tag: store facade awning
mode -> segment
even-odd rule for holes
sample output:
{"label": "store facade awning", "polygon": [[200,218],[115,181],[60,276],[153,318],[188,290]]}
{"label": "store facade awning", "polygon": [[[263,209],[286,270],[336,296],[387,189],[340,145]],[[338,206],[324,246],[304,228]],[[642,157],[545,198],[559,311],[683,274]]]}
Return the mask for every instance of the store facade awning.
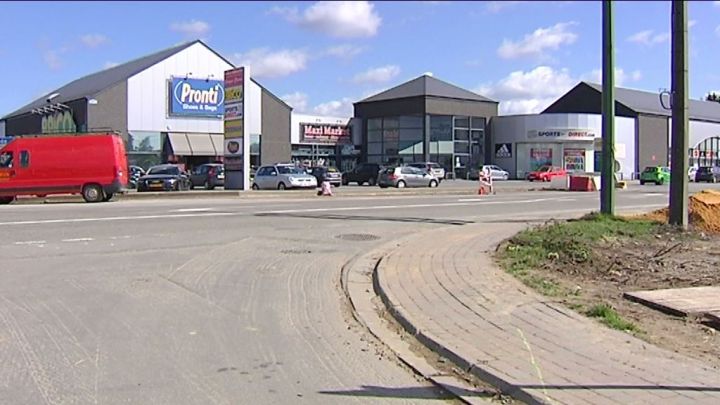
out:
{"label": "store facade awning", "polygon": [[185,133],[168,133],[168,138],[174,154],[184,156],[192,156],[192,151],[186,135]]}
{"label": "store facade awning", "polygon": [[216,156],[223,156],[224,154],[224,135],[222,134],[210,134],[210,136],[216,152]]}
{"label": "store facade awning", "polygon": [[224,142],[222,134],[194,133],[168,133],[168,137],[175,155],[188,156],[207,156],[211,157],[223,155]]}
{"label": "store facade awning", "polygon": [[190,145],[192,156],[217,156],[217,154],[210,136],[210,134],[204,133],[187,133],[187,138]]}

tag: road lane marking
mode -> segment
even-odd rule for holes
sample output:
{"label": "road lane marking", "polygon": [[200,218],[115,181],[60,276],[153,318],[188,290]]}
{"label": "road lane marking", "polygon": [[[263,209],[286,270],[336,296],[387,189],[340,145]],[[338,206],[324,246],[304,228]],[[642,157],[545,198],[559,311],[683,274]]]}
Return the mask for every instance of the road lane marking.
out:
{"label": "road lane marking", "polygon": [[421,208],[438,207],[471,206],[491,205],[502,204],[519,204],[540,202],[549,201],[560,201],[556,198],[547,198],[543,199],[519,200],[485,200],[469,199],[464,202],[457,202],[426,204],[412,204],[390,205],[351,207],[338,207],[302,209],[279,210],[258,212],[257,214],[263,215],[274,214],[304,213],[338,211],[355,211],[372,210],[395,209]]}
{"label": "road lane marking", "polygon": [[212,211],[212,208],[187,208],[183,209],[178,209],[170,211],[172,212],[176,212],[180,213],[189,212],[205,212]]}
{"label": "road lane marking", "polygon": [[194,217],[205,217],[224,216],[237,215],[232,213],[191,213],[189,214],[152,215],[138,216],[103,217],[99,218],[81,218],[63,219],[41,220],[22,221],[0,222],[0,226],[25,225],[48,224],[71,223],[98,222],[106,222],[115,221],[134,220],[157,219],[189,218]]}
{"label": "road lane marking", "polygon": [[80,238],[64,239],[60,241],[62,242],[81,242],[94,241],[94,238],[90,238],[88,237],[86,238]]}
{"label": "road lane marking", "polygon": [[43,244],[47,243],[47,242],[43,240],[38,240],[40,241],[22,241],[14,242],[15,245],[28,245]]}

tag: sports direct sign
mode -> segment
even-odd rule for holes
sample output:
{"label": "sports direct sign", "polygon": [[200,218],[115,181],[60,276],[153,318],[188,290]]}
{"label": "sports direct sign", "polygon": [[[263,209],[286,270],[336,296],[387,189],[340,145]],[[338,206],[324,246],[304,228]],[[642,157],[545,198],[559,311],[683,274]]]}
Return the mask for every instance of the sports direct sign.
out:
{"label": "sports direct sign", "polygon": [[212,80],[173,78],[171,82],[169,98],[170,98],[170,115],[181,116],[191,116],[222,117],[224,113],[224,99],[225,95],[223,81]]}

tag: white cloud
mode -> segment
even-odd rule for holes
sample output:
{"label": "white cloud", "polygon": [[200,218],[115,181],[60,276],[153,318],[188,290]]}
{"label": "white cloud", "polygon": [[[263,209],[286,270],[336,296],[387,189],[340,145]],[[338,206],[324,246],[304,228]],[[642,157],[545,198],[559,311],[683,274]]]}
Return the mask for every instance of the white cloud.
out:
{"label": "white cloud", "polygon": [[519,4],[525,3],[528,1],[490,1],[486,3],[486,10],[492,13],[496,13],[502,11],[502,10]]}
{"label": "white cloud", "polygon": [[63,67],[64,63],[61,56],[67,52],[67,48],[61,48],[57,49],[50,49],[44,50],[42,55],[45,63],[51,70],[58,70]]}
{"label": "white cloud", "polygon": [[697,20],[689,20],[688,23],[688,28],[692,28],[693,27],[697,24]]}
{"label": "white cloud", "polygon": [[365,51],[364,47],[346,44],[345,45],[341,45],[329,47],[325,52],[325,55],[332,56],[342,59],[347,60],[351,59]]}
{"label": "white cloud", "polygon": [[[616,66],[615,71],[615,77],[614,75],[615,86],[624,86],[630,82],[634,82],[638,81],[642,79],[642,73],[640,70],[636,70],[630,73],[626,73],[622,68],[617,68]],[[580,80],[592,82],[602,84],[602,69],[595,69],[590,72],[580,76]]]}
{"label": "white cloud", "polygon": [[528,56],[544,56],[545,50],[555,50],[559,49],[561,45],[566,45],[574,43],[579,36],[573,32],[569,31],[569,27],[578,24],[574,22],[567,22],[565,23],[559,23],[553,26],[545,28],[539,28],[532,33],[525,36],[522,40],[516,41],[505,39],[497,51],[500,57],[506,59],[510,59]]}
{"label": "white cloud", "polygon": [[307,94],[300,92],[295,92],[293,93],[284,95],[280,97],[280,98],[293,108],[296,112],[306,112],[308,104],[308,98]]}
{"label": "white cloud", "polygon": [[[557,69],[547,66],[539,66],[529,71],[514,71],[504,78],[494,83],[485,84],[475,89],[477,93],[491,98],[500,101],[500,114],[528,114],[541,112],[551,104],[581,81],[601,82],[601,69],[596,69],[577,78],[570,74],[569,69]],[[632,81],[638,81],[642,79],[642,72],[637,70],[627,74],[623,69],[617,68],[615,78],[616,86],[621,86],[625,83]]]}
{"label": "white cloud", "polygon": [[80,37],[81,42],[87,47],[94,48],[99,46],[107,42],[107,37],[101,34],[87,34]]}
{"label": "white cloud", "polygon": [[119,63],[111,61],[108,61],[104,63],[103,67],[104,69],[108,69],[119,65]]}
{"label": "white cloud", "polygon": [[645,30],[636,33],[627,38],[627,41],[637,43],[643,45],[650,46],[663,43],[668,41],[670,37],[669,33],[665,32],[655,34],[653,30]]}
{"label": "white cloud", "polygon": [[270,12],[282,15],[289,21],[303,28],[323,33],[335,37],[347,38],[360,37],[371,37],[376,35],[382,20],[374,9],[374,5],[366,1],[320,1],[307,8],[301,13],[295,8],[274,7]]}
{"label": "white cloud", "polygon": [[395,65],[387,65],[381,67],[373,68],[361,73],[355,75],[352,80],[354,83],[359,84],[373,83],[375,84],[388,82],[397,76],[400,72],[400,68]]}
{"label": "white cloud", "polygon": [[181,33],[188,37],[198,38],[203,36],[209,32],[211,27],[207,22],[200,20],[192,20],[188,21],[180,22],[175,22],[170,25],[170,29],[175,32]]}
{"label": "white cloud", "polygon": [[286,76],[305,69],[307,64],[308,56],[304,50],[294,50],[284,49],[275,51],[271,51],[267,48],[256,48],[244,53],[240,53],[233,55],[232,60],[236,65],[241,65],[250,66],[252,77],[259,77],[273,78]]}
{"label": "white cloud", "polygon": [[715,32],[719,37],[720,35],[720,25],[718,25],[715,30]]}
{"label": "white cloud", "polygon": [[344,96],[341,100],[335,100],[324,103],[318,105],[313,108],[313,113],[320,115],[326,116],[349,117],[353,116],[353,99]]}

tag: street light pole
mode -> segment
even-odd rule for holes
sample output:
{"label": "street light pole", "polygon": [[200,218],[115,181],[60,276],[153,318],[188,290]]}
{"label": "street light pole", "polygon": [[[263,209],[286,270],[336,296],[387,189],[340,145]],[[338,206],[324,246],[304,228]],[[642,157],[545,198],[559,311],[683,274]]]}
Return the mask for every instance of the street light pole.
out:
{"label": "street light pole", "polygon": [[683,0],[672,0],[671,35],[672,41],[671,48],[672,60],[671,73],[672,77],[671,84],[672,127],[671,152],[671,176],[669,206],[670,212],[669,223],[684,228],[688,226],[688,123],[688,56],[687,47],[688,43],[687,18],[687,2]]}
{"label": "street light pole", "polygon": [[615,192],[614,169],[615,164],[614,149],[615,140],[614,131],[615,104],[614,89],[614,46],[612,0],[603,0],[602,5],[602,122],[602,162],[601,185],[601,213],[609,215],[615,215]]}

